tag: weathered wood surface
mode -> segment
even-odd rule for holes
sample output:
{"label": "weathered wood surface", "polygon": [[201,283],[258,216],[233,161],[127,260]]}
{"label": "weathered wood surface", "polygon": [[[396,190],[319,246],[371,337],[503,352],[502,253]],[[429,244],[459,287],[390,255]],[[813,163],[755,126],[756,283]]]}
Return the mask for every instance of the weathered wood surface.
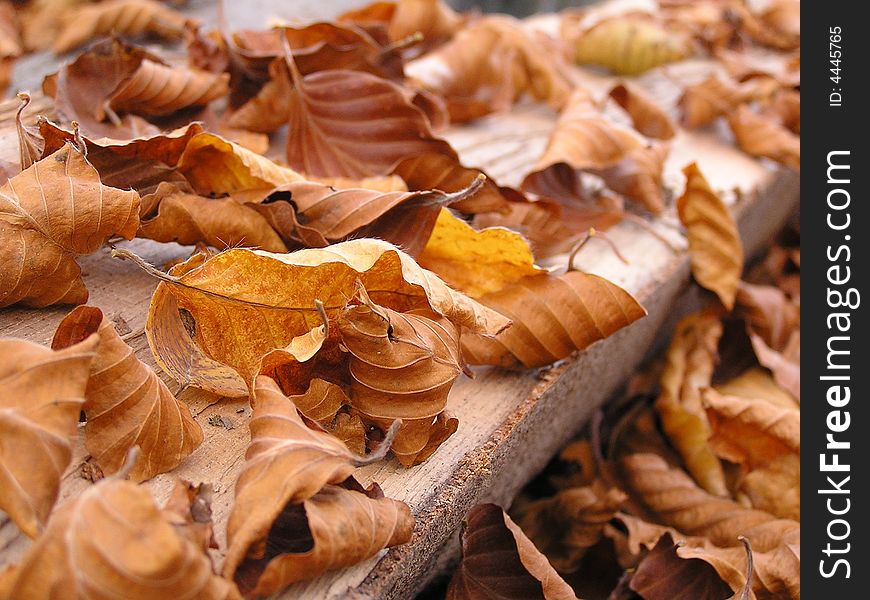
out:
{"label": "weathered wood surface", "polygon": [[[459,429],[425,464],[406,470],[393,460],[359,470],[362,483],[378,481],[388,496],[408,502],[418,521],[412,541],[358,565],[288,589],[280,598],[336,598],[341,597],[410,598],[433,573],[439,552],[459,526],[467,510],[476,503],[490,500],[507,506],[516,493],[624,382],[660,337],[663,324],[700,297],[689,281],[688,257],[684,251],[676,252],[635,224],[625,222],[608,233],[631,264],[623,265],[604,244],[590,243],[578,258],[579,267],[609,278],[637,296],[650,315],[617,334],[550,368],[524,372],[478,369],[475,380],[462,378],[450,392],[449,409],[461,419]],[[681,166],[695,159],[714,186],[734,208],[749,256],[761,249],[795,211],[799,201],[798,175],[755,160],[734,149],[721,130],[682,133],[674,141],[665,180],[671,198],[682,190]],[[249,437],[246,422],[251,412],[244,399],[211,404],[212,398],[193,389],[182,393],[205,432],[205,442],[173,473],[158,476],[145,484],[160,501],[167,496],[174,477],[215,483],[214,513],[219,544],[225,546],[225,522],[232,505],[233,487]],[[502,184],[515,184],[541,153],[556,117],[544,106],[524,105],[505,115],[496,115],[446,133],[466,163],[484,168]],[[130,329],[127,339],[144,361],[155,366],[142,330],[155,281],[129,263],[111,259],[106,249],[81,260],[92,303],[124,321]],[[16,336],[47,344],[67,307],[38,310],[16,309],[0,310],[0,336]],[[705,62],[689,63],[672,68],[666,77],[653,74],[640,81],[666,105],[672,106],[679,87],[673,81],[700,79],[712,67]],[[188,248],[136,239],[123,245],[157,265],[188,255]],[[0,105],[0,158],[15,163],[18,154],[11,122],[14,103]],[[8,521],[0,524],[0,566],[15,559],[27,545]],[[87,453],[80,444],[62,486],[61,501],[89,485],[77,472]],[[686,248],[671,210],[654,225],[678,247]],[[612,79],[577,70],[577,80],[602,97]],[[235,424],[233,429],[211,426],[207,420],[217,414]],[[39,99],[33,107],[41,112],[51,108]],[[548,262],[564,266],[564,257]]]}

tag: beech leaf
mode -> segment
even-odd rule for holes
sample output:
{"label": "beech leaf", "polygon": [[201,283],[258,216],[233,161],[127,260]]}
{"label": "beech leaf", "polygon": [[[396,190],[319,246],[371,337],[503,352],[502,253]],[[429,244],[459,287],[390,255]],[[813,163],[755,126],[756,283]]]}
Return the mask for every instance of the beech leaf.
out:
{"label": "beech leaf", "polygon": [[89,369],[98,341],[95,336],[65,350],[54,352],[42,346],[22,340],[0,339],[0,461],[0,507],[27,536],[34,538],[41,532],[59,492],[61,478],[72,457],[73,441],[77,433],[78,418],[84,401]]}
{"label": "beech leaf", "polygon": [[743,266],[743,249],[738,229],[730,211],[711,187],[695,162],[682,169],[687,178],[685,191],[676,201],[679,219],[687,229],[692,273],[697,282],[703,287],[716,293],[725,308],[729,310],[733,308]]}
{"label": "beech leaf", "polygon": [[488,364],[509,367],[523,366],[529,368],[547,365],[610,335],[646,315],[646,310],[625,290],[601,277],[576,271],[557,276],[548,274],[532,275],[511,283],[500,290],[479,297],[480,302],[510,319],[514,325],[492,339],[464,334],[462,341],[464,355],[469,364]]}
{"label": "beech leaf", "polygon": [[123,464],[129,449],[137,445],[142,451],[136,463],[129,467],[131,479],[142,481],[173,469],[203,441],[202,429],[193,419],[187,406],[175,398],[155,372],[136,357],[133,349],[121,339],[110,320],[105,318],[97,307],[81,306],[73,310],[59,325],[52,343],[54,349],[66,348],[95,333],[100,337],[85,394],[86,400],[83,409],[87,418],[85,429],[85,445],[104,473],[109,474],[118,470]]}
{"label": "beech leaf", "polygon": [[636,86],[624,82],[612,88],[608,95],[627,112],[631,118],[634,128],[647,137],[664,140],[673,138],[676,133],[675,125],[665,111],[661,108],[644,92]]}
{"label": "beech leaf", "polygon": [[68,145],[41,160],[12,178],[0,187],[0,276],[0,307],[20,303],[33,307],[86,302],[88,294],[80,275],[82,271],[74,259],[78,256],[95,252],[110,238],[117,235],[130,240],[138,227],[139,197],[135,191],[123,191],[102,185],[98,174],[78,149]]}
{"label": "beech leaf", "polygon": [[577,600],[569,585],[559,576],[544,556],[501,508],[493,504],[479,504],[470,510],[463,525],[462,538],[462,559],[451,581],[446,594],[447,600],[519,599],[526,600]]}
{"label": "beech leaf", "polygon": [[728,123],[739,147],[748,154],[758,157],[765,157],[780,163],[800,173],[800,137],[775,122],[756,113],[743,104],[728,116]]}

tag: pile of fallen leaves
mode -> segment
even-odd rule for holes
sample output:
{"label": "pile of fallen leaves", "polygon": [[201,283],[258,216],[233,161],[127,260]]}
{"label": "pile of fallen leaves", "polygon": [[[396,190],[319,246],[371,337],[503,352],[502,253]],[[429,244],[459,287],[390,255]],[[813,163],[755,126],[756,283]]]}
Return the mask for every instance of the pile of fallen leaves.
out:
{"label": "pile of fallen leaves", "polygon": [[[255,31],[205,30],[168,4],[149,0],[0,2],[0,87],[17,57],[28,51],[80,52],[44,80],[42,93],[53,100],[52,118],[26,118],[30,95],[21,92],[17,118],[20,164],[0,163],[0,307],[79,304],[58,326],[50,348],[21,339],[0,339],[0,508],[32,542],[20,562],[0,572],[0,598],[97,597],[225,598],[262,596],[409,541],[414,521],[408,506],[354,480],[355,467],[392,455],[407,468],[429,459],[460,424],[447,408],[449,390],[470,364],[531,369],[561,360],[645,316],[643,306],[617,284],[573,268],[543,269],[541,259],[562,256],[590,234],[628,218],[646,225],[669,204],[661,180],[678,113],[686,127],[704,127],[723,117],[741,149],[799,170],[799,28],[793,2],[775,2],[759,13],[732,1],[662,2],[659,12],[612,15],[573,12],[555,16],[556,32],[503,15],[459,14],[437,0],[382,1],[325,22]],[[190,258],[164,268],[147,263],[128,248],[112,249],[113,256],[133,262],[158,282],[148,309],[146,333],[156,363],[183,389],[191,385],[219,397],[249,398],[251,441],[237,483],[220,576],[213,571],[209,488],[181,482],[163,507],[138,483],[173,470],[202,444],[204,434],[187,406],[134,351],[99,307],[86,305],[88,293],[77,258],[135,237],[196,247]],[[770,499],[755,487],[762,468],[787,477],[777,455],[758,465],[726,433],[721,444],[704,436],[734,426],[729,390],[708,391],[722,315],[707,314],[683,325],[657,410],[678,454],[705,493],[735,507]],[[738,234],[727,208],[693,163],[676,209],[687,233],[695,278],[749,325],[753,352],[787,390],[793,326],[769,322],[768,293],[738,282],[742,266]],[[501,185],[474,166],[465,165],[439,131],[528,101],[546,102],[559,116],[545,152],[516,189]],[[576,83],[574,63],[630,76],[692,57],[713,58],[711,78],[686,86],[678,106],[662,107],[628,79],[600,98]],[[103,479],[56,507],[61,481],[79,435]],[[668,454],[608,455],[631,493],[633,461],[646,461],[689,487]],[[762,580],[761,553],[782,548],[779,537],[755,544],[757,580]],[[639,537],[628,537],[634,558],[641,557]],[[607,507],[622,498],[611,481]],[[686,531],[719,544],[704,528]],[[746,468],[742,479],[721,460]],[[618,105],[625,123],[609,116]]]}
{"label": "pile of fallen leaves", "polygon": [[800,599],[800,251],[794,238],[774,247],[737,287],[733,311],[717,306],[686,316],[675,326],[669,348],[631,382],[629,398],[612,406],[592,424],[592,435],[570,443],[513,504],[510,517],[494,504],[477,505],[467,516],[463,537],[463,557],[446,594],[452,600],[479,598],[571,598],[623,600]]}

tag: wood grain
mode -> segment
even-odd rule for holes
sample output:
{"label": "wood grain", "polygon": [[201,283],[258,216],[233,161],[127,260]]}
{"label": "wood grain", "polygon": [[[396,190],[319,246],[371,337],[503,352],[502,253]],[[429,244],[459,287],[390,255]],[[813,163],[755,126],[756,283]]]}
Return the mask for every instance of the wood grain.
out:
{"label": "wood grain", "polygon": [[[609,278],[637,296],[650,315],[613,336],[549,368],[524,372],[478,369],[474,380],[463,377],[451,391],[448,408],[460,418],[460,428],[425,464],[406,470],[393,460],[361,469],[362,482],[378,481],[388,496],[408,502],[418,520],[413,541],[351,568],[288,589],[280,598],[411,598],[435,572],[437,560],[472,504],[488,500],[507,506],[517,492],[623,383],[647,354],[663,340],[664,325],[706,298],[689,281],[689,261],[684,251],[677,253],[637,225],[625,222],[608,233],[631,264],[623,265],[604,244],[590,243],[577,259],[581,268]],[[738,218],[748,257],[760,250],[795,211],[799,201],[798,175],[750,158],[736,150],[716,128],[700,132],[680,132],[674,141],[665,179],[669,200],[682,190],[681,166],[695,159],[715,189],[722,191]],[[144,484],[162,501],[168,494],[174,477],[215,483],[214,513],[219,545],[225,547],[225,523],[231,506],[234,484],[248,440],[247,421],[251,411],[244,400],[220,400],[193,389],[181,393],[205,431],[206,440],[173,474],[161,475]],[[556,115],[543,105],[521,105],[509,114],[495,115],[446,133],[467,164],[483,167],[502,184],[515,184],[542,152]],[[128,340],[142,360],[155,366],[142,330],[155,282],[132,265],[111,258],[107,249],[80,260],[92,303],[128,325]],[[67,308],[13,309],[0,311],[0,334],[48,343]],[[698,78],[714,67],[699,61],[675,66],[666,77],[650,75],[639,82],[670,107],[677,93],[676,81]],[[157,265],[187,256],[190,248],[141,240],[121,244]],[[16,102],[0,104],[0,159],[17,162],[17,148],[11,120]],[[0,566],[15,560],[28,544],[0,513]],[[68,498],[90,484],[78,474],[86,453],[80,444],[62,485],[61,498]],[[671,209],[653,226],[680,248],[686,247]],[[602,98],[612,79],[577,69],[576,79]],[[217,414],[233,423],[232,429],[210,425],[208,419]],[[565,257],[555,257],[550,266],[565,266]],[[51,109],[42,100],[37,112]]]}

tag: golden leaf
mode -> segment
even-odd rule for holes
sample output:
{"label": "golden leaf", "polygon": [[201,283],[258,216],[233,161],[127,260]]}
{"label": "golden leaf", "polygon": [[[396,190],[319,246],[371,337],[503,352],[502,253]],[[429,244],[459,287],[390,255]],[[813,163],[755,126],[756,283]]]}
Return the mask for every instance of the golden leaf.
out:
{"label": "golden leaf", "polygon": [[480,302],[512,320],[512,327],[490,340],[481,336],[463,335],[462,342],[464,355],[469,364],[489,364],[510,367],[521,365],[530,368],[547,365],[610,335],[646,315],[646,311],[628,292],[601,277],[576,271],[557,276],[545,274],[526,277],[509,285],[498,291],[479,297]]}
{"label": "golden leaf", "polygon": [[753,156],[769,158],[799,172],[800,168],[800,138],[784,127],[754,112],[745,105],[741,105],[728,116],[728,122],[738,145],[745,152]]}
{"label": "golden leaf", "polygon": [[751,540],[754,548],[759,552],[766,552],[779,546],[800,528],[800,524],[793,520],[779,519],[764,511],[747,508],[729,499],[712,496],[697,486],[685,472],[668,464],[663,458],[655,454],[640,453],[624,456],[620,462],[619,467],[626,486],[625,490],[660,522],[690,536],[703,536],[716,546],[731,547],[739,545],[738,535]]}
{"label": "golden leaf", "polygon": [[800,409],[778,407],[768,402],[721,395],[709,389],[704,392],[704,401],[711,427],[710,446],[719,456],[744,467],[744,475],[737,488],[748,496],[753,506],[780,517],[800,521]]}
{"label": "golden leaf", "polygon": [[572,589],[556,572],[545,557],[501,508],[493,504],[478,504],[470,510],[463,525],[462,538],[462,559],[451,581],[446,594],[446,600],[475,600],[481,598],[499,598],[514,600],[577,600]]}
{"label": "golden leaf", "polygon": [[[194,326],[193,339],[205,355],[236,370],[245,382],[251,382],[258,371],[261,358],[268,352],[285,347],[296,337],[323,325],[314,300],[321,300],[330,319],[336,316],[354,295],[358,281],[365,287],[374,302],[399,311],[426,308],[446,317],[455,324],[476,332],[494,334],[506,327],[509,321],[492,310],[451,289],[435,276],[419,267],[411,258],[388,243],[376,240],[360,239],[333,245],[326,249],[310,249],[282,255],[243,249],[232,249],[209,258],[194,268],[177,276],[164,274],[138,260],[141,267],[162,280],[154,296],[167,289],[177,302],[177,308],[185,310]],[[162,366],[179,381],[193,381],[191,372],[174,370],[170,356],[180,348],[176,344],[155,346],[154,329],[165,326],[154,321],[159,307],[152,302],[150,323],[147,329],[152,346]],[[192,339],[177,320],[172,326],[180,339]],[[228,326],[244,334],[228,339],[225,334]],[[197,381],[211,391],[222,392],[208,387],[208,381]],[[133,255],[118,251],[127,258]]]}
{"label": "golden leaf", "polygon": [[93,38],[111,33],[127,36],[154,35],[166,39],[179,39],[182,35],[187,17],[156,0],[110,0],[99,4],[76,8],[66,13],[67,21],[54,42],[53,49],[58,53],[69,51]]}
{"label": "golden leaf", "polygon": [[136,235],[162,242],[176,242],[183,245],[191,245],[201,242],[217,248],[240,247],[254,247],[273,252],[286,252],[287,248],[278,234],[272,228],[267,219],[250,206],[230,198],[212,199],[183,191],[176,184],[162,182],[155,191],[141,201],[152,208],[144,216]]}
{"label": "golden leaf", "polygon": [[458,328],[447,319],[426,310],[414,310],[402,313],[376,305],[367,296],[364,289],[358,291],[359,304],[346,307],[339,316],[337,322],[342,344],[350,354],[348,368],[351,379],[350,392],[352,406],[364,418],[386,430],[393,420],[401,419],[402,423],[393,442],[392,450],[401,463],[408,466],[422,462],[456,429],[455,423],[438,419],[445,409],[450,388],[463,370]]}
{"label": "golden leaf", "polygon": [[637,87],[631,84],[623,82],[610,90],[609,96],[627,112],[631,118],[634,128],[647,137],[665,140],[673,138],[676,132],[674,123],[663,109],[653,100]]}
{"label": "golden leaf", "polygon": [[687,178],[685,192],[678,198],[676,203],[679,219],[687,229],[692,275],[701,286],[714,292],[728,311],[733,308],[743,266],[743,250],[739,232],[730,211],[711,187],[695,162],[682,169]]}
{"label": "golden leaf", "polygon": [[720,394],[758,400],[762,400],[783,408],[798,408],[799,404],[791,395],[778,386],[768,371],[760,367],[753,367],[746,370],[738,376],[725,382],[714,385],[712,389]]}
{"label": "golden leaf", "polygon": [[599,175],[612,190],[640,203],[653,212],[658,213],[664,206],[661,180],[664,161],[668,147],[661,144],[647,144],[638,134],[627,128],[622,127],[605,118],[595,106],[588,93],[578,87],[572,94],[560,116],[543,156],[538,161],[533,171],[526,176],[522,187],[533,189],[536,179],[541,177],[546,171],[564,163],[575,170],[584,171]]}
{"label": "golden leaf", "polygon": [[136,357],[133,349],[120,338],[110,320],[105,318],[97,307],[81,306],[73,310],[59,325],[52,343],[54,349],[66,348],[95,333],[100,337],[85,394],[86,400],[83,409],[87,418],[85,429],[85,445],[105,474],[113,473],[121,467],[130,448],[138,446],[143,450],[129,474],[136,481],[142,481],[173,469],[202,442],[203,436],[200,426],[193,420],[187,406],[175,398],[155,372]]}
{"label": "golden leaf", "polygon": [[90,365],[98,342],[96,336],[63,351],[54,352],[42,346],[22,340],[0,339],[0,466],[0,507],[27,536],[35,538],[45,523],[58,494],[61,476],[71,460],[73,440],[77,434],[77,424],[84,399]]}
{"label": "golden leaf", "polygon": [[262,376],[257,379],[253,400],[254,412],[250,423],[252,440],[236,486],[236,498],[228,526],[228,549],[223,571],[225,577],[235,580],[245,594],[268,595],[295,581],[315,577],[327,570],[353,564],[374,554],[383,547],[403,543],[409,539],[413,526],[410,510],[402,503],[377,496],[378,488],[373,488],[370,495],[358,489],[350,490],[334,485],[344,483],[359,462],[340,441],[323,432],[314,431],[306,427],[291,401],[283,395],[272,379]]}
{"label": "golden leaf", "polygon": [[475,299],[488,293],[495,292],[527,276],[540,274],[544,271],[534,265],[534,257],[526,240],[519,234],[508,229],[497,227],[477,231],[464,221],[455,217],[447,208],[442,208],[426,246],[417,259],[420,265],[436,273],[449,285],[464,292]]}
{"label": "golden leaf", "polygon": [[517,524],[539,550],[543,552],[556,570],[562,573],[573,573],[579,568],[581,559],[601,538],[604,527],[614,516],[625,495],[615,488],[607,489],[598,482],[590,486],[564,489],[551,497],[534,501],[525,506],[517,517]]}
{"label": "golden leaf", "polygon": [[147,600],[167,598],[207,600],[241,600],[234,585],[213,573],[211,560],[198,544],[179,534],[164,512],[160,510],[147,490],[132,483],[114,478],[106,478],[89,487],[54,511],[42,536],[30,547],[11,575],[8,599],[35,598],[81,600],[96,598],[136,598]]}
{"label": "golden leaf", "polygon": [[707,445],[710,429],[701,399],[701,389],[710,386],[718,355],[717,345],[722,333],[722,325],[715,315],[708,311],[691,315],[678,322],[666,357],[666,363],[660,379],[660,394],[654,406],[662,422],[662,427],[673,445],[681,455],[689,471],[702,488],[715,495],[724,496],[728,494],[721,463]]}
{"label": "golden leaf", "polygon": [[607,18],[580,32],[573,41],[574,47],[574,60],[579,64],[590,64],[602,66],[617,74],[624,75],[637,75],[658,66],[686,58],[691,55],[692,49],[689,40],[679,32],[668,28],[646,15],[636,13]]}
{"label": "golden leaf", "polygon": [[130,240],[138,227],[139,197],[135,191],[123,191],[101,185],[98,173],[81,153],[70,145],[53,153],[12,178],[0,188],[0,307],[21,303],[28,306],[41,307],[53,304],[83,303],[89,295],[80,275],[82,271],[74,259],[78,256],[95,252],[110,238],[117,235]]}

